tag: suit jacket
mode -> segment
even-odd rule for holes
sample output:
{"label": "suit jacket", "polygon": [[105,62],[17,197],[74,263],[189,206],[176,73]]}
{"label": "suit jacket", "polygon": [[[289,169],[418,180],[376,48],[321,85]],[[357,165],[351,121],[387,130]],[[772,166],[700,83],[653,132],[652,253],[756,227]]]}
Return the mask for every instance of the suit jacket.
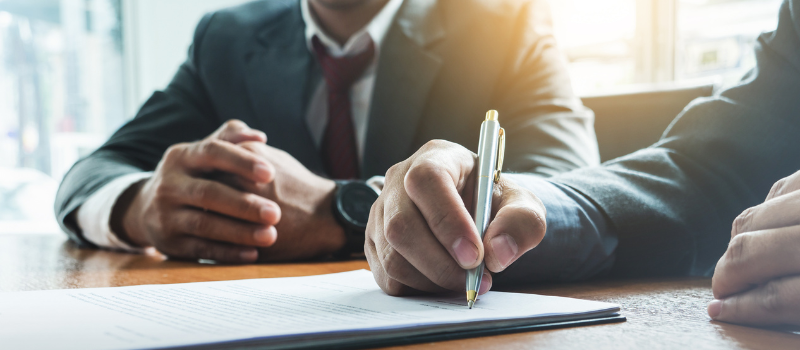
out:
{"label": "suit jacket", "polygon": [[782,4],[777,31],[760,35],[755,46],[757,66],[744,77],[739,85],[722,92],[716,97],[694,100],[672,123],[655,145],[599,166],[582,169],[557,176],[553,180],[573,187],[595,202],[605,214],[619,240],[612,276],[644,276],[685,274],[698,275],[711,275],[716,262],[726,250],[734,218],[747,208],[762,203],[774,182],[800,169],[800,0],[787,1]]}
{"label": "suit jacket", "polygon": [[[593,116],[572,93],[568,75],[552,37],[549,11],[545,1],[475,0],[405,0],[381,46],[360,176],[383,175],[390,166],[405,159],[428,140],[447,139],[476,151],[480,124],[488,109],[499,109],[501,122],[507,131],[506,169],[531,172],[546,176],[599,162],[593,128]],[[299,0],[271,0],[254,2],[207,15],[199,22],[188,57],[166,89],[153,94],[134,119],[122,127],[97,151],[74,165],[60,186],[55,207],[61,226],[75,241],[86,244],[71,214],[92,194],[113,179],[128,173],[153,170],[169,145],[203,139],[228,119],[238,119],[268,134],[268,144],[288,152],[312,171],[323,174],[322,161],[304,121],[305,111],[314,88],[322,79],[320,67],[306,46]]]}

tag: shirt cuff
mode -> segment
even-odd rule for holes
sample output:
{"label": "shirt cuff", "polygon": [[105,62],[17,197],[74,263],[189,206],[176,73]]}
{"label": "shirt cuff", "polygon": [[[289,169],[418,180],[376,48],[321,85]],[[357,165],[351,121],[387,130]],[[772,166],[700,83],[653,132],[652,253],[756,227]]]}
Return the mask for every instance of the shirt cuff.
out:
{"label": "shirt cuff", "polygon": [[101,247],[139,253],[143,252],[144,248],[137,248],[130,245],[119,239],[110,227],[110,219],[112,210],[120,195],[132,185],[142,180],[152,176],[153,172],[142,172],[129,174],[115,179],[102,187],[88,198],[78,209],[77,215],[77,222],[85,239],[94,244]]}
{"label": "shirt cuff", "polygon": [[366,184],[374,189],[379,194],[381,193],[385,183],[385,177],[383,176],[374,176],[372,177],[366,181]]}
{"label": "shirt cuff", "polygon": [[611,269],[618,240],[601,211],[587,198],[573,189],[565,185],[548,181],[538,177],[520,174],[503,174],[506,178],[529,190],[539,198],[545,206],[547,231],[543,240],[538,246],[521,257],[498,277],[507,282],[531,282],[547,280],[569,281],[587,279],[601,274]]}

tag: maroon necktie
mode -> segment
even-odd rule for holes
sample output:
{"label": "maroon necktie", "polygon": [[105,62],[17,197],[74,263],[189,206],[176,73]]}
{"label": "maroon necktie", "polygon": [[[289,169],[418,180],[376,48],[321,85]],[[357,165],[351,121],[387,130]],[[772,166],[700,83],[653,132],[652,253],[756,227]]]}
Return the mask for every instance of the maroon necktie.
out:
{"label": "maroon necktie", "polygon": [[328,120],[321,146],[321,152],[324,164],[329,175],[335,179],[352,179],[357,178],[359,173],[358,156],[352,114],[350,95],[350,89],[355,81],[359,78],[372,61],[374,54],[374,43],[370,41],[369,46],[365,51],[356,55],[335,58],[329,55],[327,49],[315,35],[312,40],[313,47],[321,66],[328,90]]}

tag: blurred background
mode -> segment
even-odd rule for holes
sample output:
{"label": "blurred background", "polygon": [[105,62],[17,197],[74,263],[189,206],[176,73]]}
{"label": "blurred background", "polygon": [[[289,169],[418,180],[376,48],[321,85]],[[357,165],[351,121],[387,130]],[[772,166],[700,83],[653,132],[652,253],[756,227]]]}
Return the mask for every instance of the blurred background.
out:
{"label": "blurred background", "polygon": [[[52,208],[57,185],[73,163],[96,148],[115,130],[131,117],[152,92],[165,86],[185,57],[197,21],[208,11],[245,2],[241,0],[0,0],[0,233],[58,233]],[[734,84],[754,63],[752,47],[757,34],[775,29],[780,0],[550,0],[556,36],[567,58],[576,93],[590,100],[594,96],[648,92],[711,84],[719,87]]]}

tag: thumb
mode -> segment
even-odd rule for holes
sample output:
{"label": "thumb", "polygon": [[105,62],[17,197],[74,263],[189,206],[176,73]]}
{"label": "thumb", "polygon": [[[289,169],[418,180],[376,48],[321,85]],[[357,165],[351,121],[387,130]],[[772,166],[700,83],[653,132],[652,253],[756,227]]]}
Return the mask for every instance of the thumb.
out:
{"label": "thumb", "polygon": [[221,140],[236,144],[248,141],[253,141],[265,143],[268,138],[264,132],[250,128],[247,124],[239,120],[232,119],[226,122],[208,137]]}
{"label": "thumb", "polygon": [[546,231],[546,210],[543,204],[535,195],[511,182],[501,178],[496,191],[495,200],[499,199],[494,206],[497,210],[497,213],[487,229],[483,242],[485,253],[485,266],[491,271],[496,273],[504,270],[525,253],[538,245],[542,240]]}

